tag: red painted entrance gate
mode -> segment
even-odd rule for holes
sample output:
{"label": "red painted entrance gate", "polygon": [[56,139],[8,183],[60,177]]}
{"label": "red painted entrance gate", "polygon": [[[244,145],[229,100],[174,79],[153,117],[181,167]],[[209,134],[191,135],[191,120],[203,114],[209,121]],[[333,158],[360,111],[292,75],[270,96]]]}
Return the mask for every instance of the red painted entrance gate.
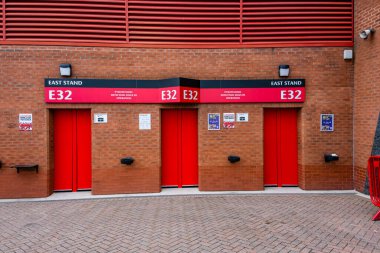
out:
{"label": "red painted entrance gate", "polygon": [[174,187],[193,186],[198,185],[198,162],[197,111],[196,109],[167,109],[162,110],[161,119],[162,131],[161,135],[162,141],[162,186]]}
{"label": "red painted entrance gate", "polygon": [[265,109],[264,112],[264,184],[267,186],[298,186],[298,159],[297,136],[297,109]]}
{"label": "red painted entrance gate", "polygon": [[91,115],[90,110],[54,110],[54,178],[54,191],[74,191],[91,189]]}

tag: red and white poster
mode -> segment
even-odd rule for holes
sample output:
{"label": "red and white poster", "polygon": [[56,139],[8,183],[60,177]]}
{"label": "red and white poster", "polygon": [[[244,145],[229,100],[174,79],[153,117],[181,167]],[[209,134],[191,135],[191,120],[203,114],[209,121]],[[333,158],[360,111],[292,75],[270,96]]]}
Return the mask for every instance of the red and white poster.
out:
{"label": "red and white poster", "polygon": [[19,114],[19,130],[22,131],[32,131],[32,114]]}
{"label": "red and white poster", "polygon": [[223,127],[226,128],[235,128],[235,113],[223,113]]}

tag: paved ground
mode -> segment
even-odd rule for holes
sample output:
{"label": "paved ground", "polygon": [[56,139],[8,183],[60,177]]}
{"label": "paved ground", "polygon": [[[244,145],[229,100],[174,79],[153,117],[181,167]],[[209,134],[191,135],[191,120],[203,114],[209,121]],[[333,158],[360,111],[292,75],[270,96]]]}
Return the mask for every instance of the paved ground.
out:
{"label": "paved ground", "polygon": [[380,222],[372,222],[371,218],[377,210],[368,199],[352,194],[332,194],[316,195],[295,194],[291,195],[265,195],[195,196],[157,197],[36,202],[0,203],[0,252],[147,252],[380,252]]}

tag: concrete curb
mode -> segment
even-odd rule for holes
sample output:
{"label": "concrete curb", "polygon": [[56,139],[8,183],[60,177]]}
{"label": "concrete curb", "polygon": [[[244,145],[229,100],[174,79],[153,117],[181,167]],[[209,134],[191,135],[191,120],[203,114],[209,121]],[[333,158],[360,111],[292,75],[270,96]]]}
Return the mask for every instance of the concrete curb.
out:
{"label": "concrete curb", "polygon": [[345,190],[315,191],[306,191],[299,188],[292,187],[290,188],[275,188],[269,187],[262,191],[203,191],[199,191],[198,188],[182,188],[180,189],[176,188],[164,189],[159,193],[124,194],[102,195],[92,195],[90,191],[76,192],[60,192],[54,193],[50,196],[45,198],[32,198],[10,199],[0,199],[0,203],[36,202],[56,201],[69,200],[90,200],[101,199],[124,198],[133,198],[154,197],[189,196],[206,196],[229,195],[263,195],[302,194],[355,194],[362,197],[369,198],[369,196],[367,196],[354,190]]}

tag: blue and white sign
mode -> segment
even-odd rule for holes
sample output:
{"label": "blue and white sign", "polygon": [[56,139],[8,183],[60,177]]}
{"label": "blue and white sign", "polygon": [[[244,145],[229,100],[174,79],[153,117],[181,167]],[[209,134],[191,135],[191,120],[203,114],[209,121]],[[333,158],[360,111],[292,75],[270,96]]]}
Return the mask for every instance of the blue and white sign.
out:
{"label": "blue and white sign", "polygon": [[325,131],[328,132],[334,131],[334,114],[321,114],[320,117],[320,131],[323,132]]}
{"label": "blue and white sign", "polygon": [[94,123],[107,123],[107,113],[94,113]]}
{"label": "blue and white sign", "polygon": [[208,130],[220,130],[220,113],[208,113]]}

